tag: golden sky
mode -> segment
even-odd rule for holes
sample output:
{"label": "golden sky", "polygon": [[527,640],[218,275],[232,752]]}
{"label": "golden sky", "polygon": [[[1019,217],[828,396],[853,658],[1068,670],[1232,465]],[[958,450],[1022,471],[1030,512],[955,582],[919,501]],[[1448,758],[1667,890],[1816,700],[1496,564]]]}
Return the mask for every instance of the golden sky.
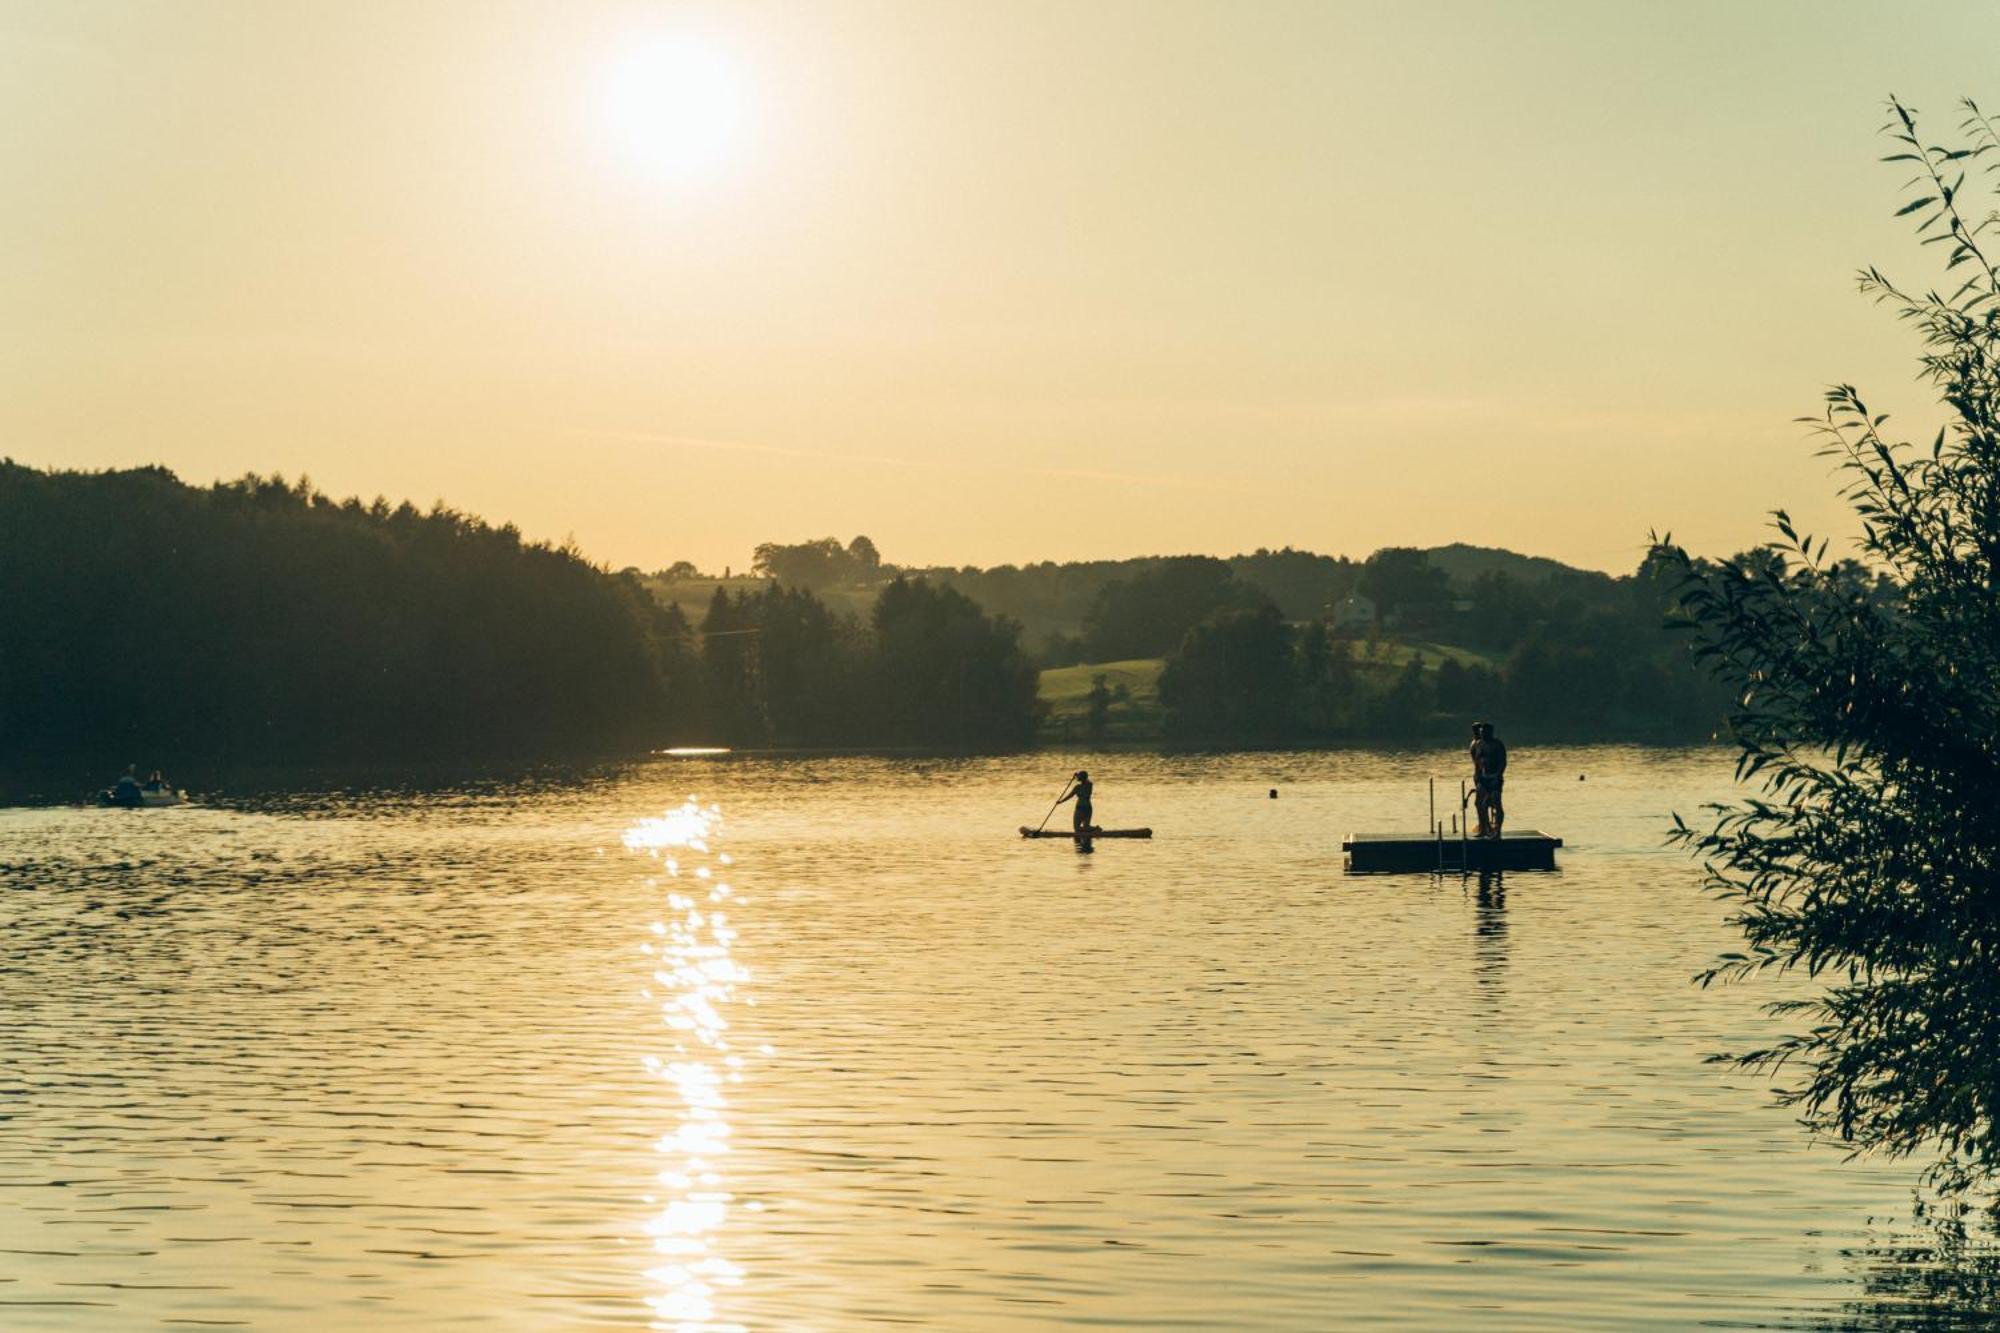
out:
{"label": "golden sky", "polygon": [[1891,216],[1901,181],[1874,134],[1892,91],[1948,138],[1960,95],[1999,97],[2000,7],[1987,3],[1103,3],[586,3],[0,1],[0,455],[53,467],[165,464],[192,482],[254,471],[306,472],[327,491],[447,501],[618,564],[745,565],[755,542],[867,532],[895,562],[971,564],[1294,545],[1359,556],[1380,545],[1472,541],[1624,570],[1655,526],[1710,552],[1749,545],[1771,506],[1823,523],[1838,513],[1827,471],[1794,424],[1831,380],[1854,380],[1919,430],[1928,415],[1906,332],[1853,291],[1860,263],[1929,282],[1931,260]]}

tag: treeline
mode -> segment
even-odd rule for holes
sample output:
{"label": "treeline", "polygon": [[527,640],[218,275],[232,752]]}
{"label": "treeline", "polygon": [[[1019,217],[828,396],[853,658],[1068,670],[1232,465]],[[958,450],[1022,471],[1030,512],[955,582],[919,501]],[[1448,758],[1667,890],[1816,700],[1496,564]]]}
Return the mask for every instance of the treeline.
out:
{"label": "treeline", "polygon": [[[1728,701],[1664,626],[1676,617],[1672,586],[1650,562],[1621,579],[1481,548],[1385,549],[1360,562],[1285,549],[1225,560],[1199,556],[912,575],[885,564],[867,538],[758,548],[763,580],[715,586],[685,611],[634,570],[612,575],[580,556],[447,508],[332,499],[302,480],[253,477],[197,489],[156,468],[91,474],[44,472],[0,460],[0,762],[176,763],[193,758],[256,762],[587,755],[673,744],[1001,749],[1029,744],[1045,711],[1021,624],[966,590],[969,584],[1004,604],[1064,605],[1075,629],[1050,632],[1043,652],[1071,662],[1134,662],[1124,677],[1158,684],[1156,719],[1141,733],[1184,744],[1251,745],[1432,738],[1484,715],[1545,738],[1689,739],[1712,734]],[[1106,687],[1091,695],[1082,723],[1097,735],[1122,702]],[[1893,595],[1857,567],[1845,574],[1861,596]]]}
{"label": "treeline", "polygon": [[[1275,604],[1289,621],[1303,622],[1328,616],[1347,599],[1361,597],[1398,633],[1510,645],[1539,613],[1558,615],[1617,599],[1613,577],[1503,550],[1458,544],[1434,549],[1387,547],[1361,561],[1291,548],[1265,549],[1224,558],[1190,555],[976,567],[902,566],[886,561],[869,538],[859,535],[844,545],[832,537],[790,544],[767,542],[756,547],[752,573],[844,603],[896,577],[915,576],[965,594],[988,612],[1018,621],[1039,665],[1050,667],[1167,655],[1190,628],[1218,611]],[[671,585],[713,584],[719,581],[684,560],[647,576],[669,601]]]}
{"label": "treeline", "polygon": [[1426,739],[1462,734],[1479,717],[1498,719],[1542,738],[1692,740],[1714,736],[1727,712],[1731,691],[1694,660],[1676,633],[1675,582],[1653,557],[1624,579],[1567,569],[1529,580],[1487,568],[1463,592],[1420,551],[1388,551],[1372,557],[1358,586],[1373,591],[1377,618],[1362,626],[1340,626],[1327,617],[1292,623],[1274,602],[1219,610],[1188,630],[1166,662],[1158,684],[1166,738],[1190,744],[1281,745],[1356,739]]}
{"label": "treeline", "polygon": [[1248,608],[1270,600],[1295,621],[1318,617],[1357,588],[1364,566],[1352,560],[1285,548],[1220,559],[1207,556],[1149,556],[1117,561],[1047,562],[986,568],[924,569],[925,577],[961,591],[992,611],[1022,622],[1040,664],[1047,667],[1161,656],[1173,650],[1188,629],[1219,610]]}
{"label": "treeline", "polygon": [[[1550,738],[1690,740],[1713,736],[1726,712],[1728,694],[1697,668],[1667,625],[1675,616],[1671,592],[1649,562],[1622,578],[1502,550],[1460,544],[1437,548],[1386,547],[1359,561],[1285,548],[1232,557],[1182,556],[925,571],[927,578],[993,610],[1048,627],[1033,650],[1041,667],[1162,659],[1157,712],[1148,728],[1143,705],[1092,696],[1086,713],[1056,719],[1060,738],[1145,737],[1195,744],[1285,744],[1430,738],[1454,733],[1486,714]],[[868,579],[900,576],[865,537],[845,545],[830,537],[806,544],[759,546],[757,568],[824,587],[828,599],[851,599]]]}
{"label": "treeline", "polygon": [[0,460],[0,765],[222,760],[255,762],[584,755],[682,742],[784,738],[940,745],[1017,743],[1033,726],[1033,681],[1013,629],[944,591],[909,582],[883,594],[874,624],[819,623],[804,593],[733,602],[723,619],[748,617],[732,634],[703,639],[676,608],[659,604],[636,579],[602,571],[569,547],[555,548],[448,508],[332,499],[304,481],[254,477],[197,489],[159,468],[99,473],[45,472]]}
{"label": "treeline", "polygon": [[100,761],[194,756],[256,760],[585,753],[676,732],[695,722],[687,713],[691,633],[682,617],[579,557],[447,508],[332,499],[303,481],[256,477],[195,489],[160,467],[92,474],[46,472],[0,461],[0,754],[14,761],[84,756]]}
{"label": "treeline", "polygon": [[[832,536],[798,543],[764,542],[755,548],[751,574],[816,593],[831,602],[850,603],[857,593],[871,595],[894,577],[914,577],[960,592],[990,613],[1017,621],[1040,667],[1161,655],[1173,649],[1186,629],[1223,604],[1251,605],[1270,598],[1296,620],[1317,616],[1356,589],[1364,573],[1360,562],[1285,548],[1222,559],[1205,556],[1153,556],[1116,560],[1037,563],[991,567],[901,566],[885,561],[873,541],[863,534],[844,544]],[[689,586],[722,582],[684,560],[648,574],[632,573],[650,581],[663,600],[687,599]],[[1219,602],[1212,601],[1218,584],[1226,584]]]}
{"label": "treeline", "polygon": [[954,590],[899,576],[882,587],[867,621],[832,611],[812,592],[775,583],[737,595],[718,587],[701,624],[701,669],[712,724],[719,739],[731,745],[821,746],[900,745],[980,749],[1015,748],[1031,741],[1038,715],[1038,673],[1020,646],[1018,624],[986,615],[974,602]]}

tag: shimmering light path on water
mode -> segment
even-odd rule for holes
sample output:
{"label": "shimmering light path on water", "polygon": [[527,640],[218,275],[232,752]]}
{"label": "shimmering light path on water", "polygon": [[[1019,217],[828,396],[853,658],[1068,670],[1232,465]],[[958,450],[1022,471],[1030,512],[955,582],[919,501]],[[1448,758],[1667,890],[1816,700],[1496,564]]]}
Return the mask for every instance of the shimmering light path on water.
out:
{"label": "shimmering light path on water", "polygon": [[[1660,845],[1665,816],[1725,792],[1728,763],[1714,752],[1520,749],[1509,778],[1513,816],[1568,838],[1561,872],[1475,880],[1342,875],[1340,833],[1423,823],[1425,773],[1456,774],[1455,755],[1073,756],[964,761],[668,759],[583,778],[433,791],[226,797],[188,810],[0,810],[0,1000],[8,1017],[0,1102],[0,1328],[654,1328],[671,1330],[1098,1327],[1253,1329],[1969,1326],[1897,1294],[1953,1280],[1905,1250],[1909,1171],[1809,1148],[1759,1084],[1701,1061],[1764,1032],[1755,990],[1696,991],[1688,977],[1730,939],[1684,861]],[[1156,841],[1075,849],[1017,839],[1080,761],[1093,768],[1102,823],[1153,825]]]}

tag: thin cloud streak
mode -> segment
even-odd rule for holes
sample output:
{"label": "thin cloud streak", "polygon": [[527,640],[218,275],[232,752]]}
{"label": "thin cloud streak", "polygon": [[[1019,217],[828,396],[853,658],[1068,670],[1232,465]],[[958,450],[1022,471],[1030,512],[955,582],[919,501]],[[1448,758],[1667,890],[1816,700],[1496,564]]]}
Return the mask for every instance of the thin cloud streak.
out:
{"label": "thin cloud streak", "polygon": [[1094,481],[1178,489],[1251,493],[1266,489],[1237,482],[1157,474],[1145,474],[1093,469],[1037,467],[1014,468],[990,463],[965,463],[874,454],[839,454],[753,442],[725,440],[674,434],[577,428],[562,429],[563,435],[632,444],[642,444],[804,459],[833,464],[864,464],[899,468],[1030,476],[1058,480]]}

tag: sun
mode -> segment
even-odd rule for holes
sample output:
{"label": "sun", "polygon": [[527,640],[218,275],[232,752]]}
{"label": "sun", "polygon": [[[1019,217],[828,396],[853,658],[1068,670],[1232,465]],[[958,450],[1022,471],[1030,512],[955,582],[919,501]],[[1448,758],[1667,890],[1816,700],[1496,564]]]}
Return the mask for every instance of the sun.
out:
{"label": "sun", "polygon": [[630,44],[607,61],[600,80],[598,106],[601,128],[614,155],[628,167],[665,182],[684,182],[714,173],[729,164],[739,151],[745,112],[742,79],[734,63],[721,51],[700,41],[681,37],[658,37]]}

